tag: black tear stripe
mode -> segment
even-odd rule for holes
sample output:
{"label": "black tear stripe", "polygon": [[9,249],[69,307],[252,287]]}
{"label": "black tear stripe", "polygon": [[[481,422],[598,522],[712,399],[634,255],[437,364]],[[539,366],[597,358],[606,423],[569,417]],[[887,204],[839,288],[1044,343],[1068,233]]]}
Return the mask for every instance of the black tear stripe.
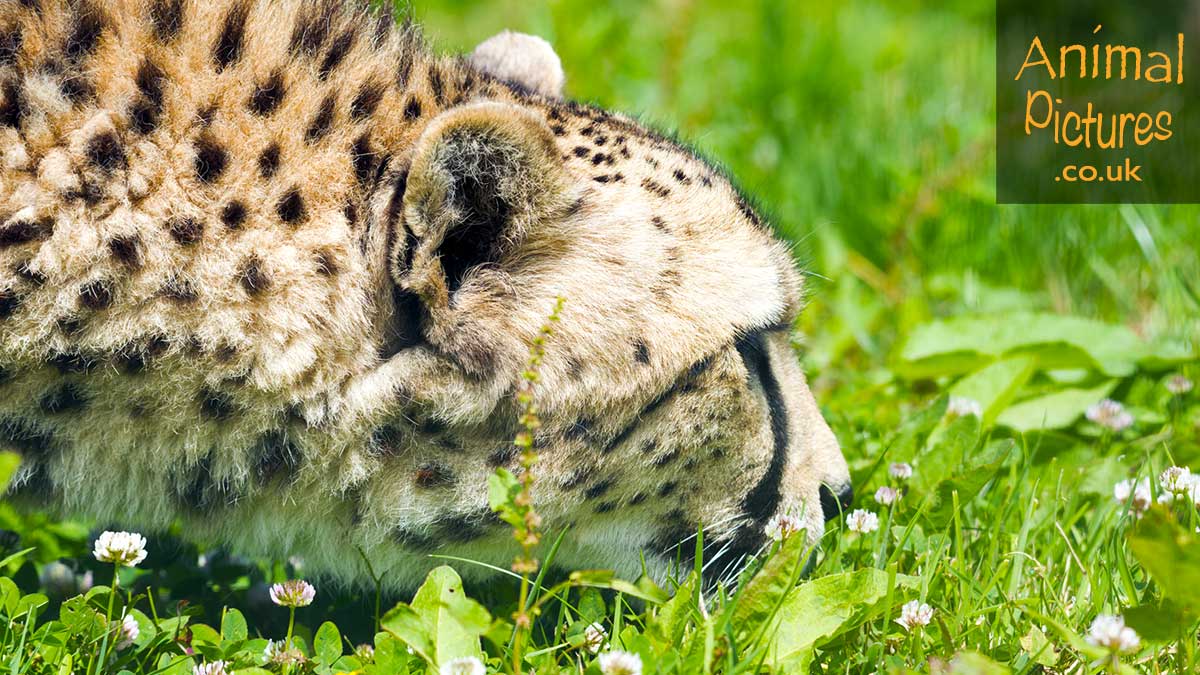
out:
{"label": "black tear stripe", "polygon": [[732,540],[722,547],[714,541],[713,552],[722,551],[718,560],[707,558],[707,544],[704,577],[709,583],[724,579],[749,557],[759,552],[766,540],[765,526],[777,509],[782,497],[782,483],[789,443],[789,432],[786,408],[778,382],[772,370],[765,343],[766,330],[759,330],[738,340],[735,345],[747,371],[748,383],[758,382],[767,400],[773,441],[772,459],[762,477],[743,499],[741,508],[750,521],[742,526]]}

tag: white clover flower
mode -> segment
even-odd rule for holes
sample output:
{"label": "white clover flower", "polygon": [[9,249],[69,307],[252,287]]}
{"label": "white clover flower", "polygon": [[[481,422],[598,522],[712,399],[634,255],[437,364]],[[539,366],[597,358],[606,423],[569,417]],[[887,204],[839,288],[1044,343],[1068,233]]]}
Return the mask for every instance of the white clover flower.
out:
{"label": "white clover flower", "polygon": [[934,609],[929,605],[913,599],[902,606],[900,615],[895,621],[903,627],[907,632],[912,632],[915,627],[923,627],[930,624]]}
{"label": "white clover flower", "polygon": [[285,646],[285,640],[280,640],[276,641],[268,640],[266,648],[264,650],[264,657],[271,663],[277,665],[298,665],[303,664],[306,660],[305,656],[299,649],[294,646],[290,647]]}
{"label": "white clover flower", "polygon": [[608,635],[603,625],[599,623],[593,622],[586,627],[583,633],[583,645],[590,653],[594,654],[598,653],[608,639]]}
{"label": "white clover flower", "polygon": [[227,675],[227,662],[220,660],[210,662],[203,662],[197,665],[193,666],[193,675]]}
{"label": "white clover flower", "polygon": [[1181,480],[1182,484],[1178,492],[1181,498],[1190,499],[1195,506],[1200,509],[1200,474],[1190,474]]}
{"label": "white clover flower", "polygon": [[453,659],[443,664],[439,669],[439,675],[486,675],[486,668],[482,662],[477,658],[472,656],[466,656]]}
{"label": "white clover flower", "polygon": [[1172,395],[1181,396],[1190,392],[1194,387],[1194,383],[1188,378],[1181,374],[1174,374],[1163,383],[1165,387]]}
{"label": "white clover flower", "polygon": [[1129,503],[1132,511],[1139,515],[1147,509],[1152,503],[1151,486],[1148,477],[1139,479],[1128,479],[1118,482],[1113,489],[1114,498],[1121,504]]}
{"label": "white clover flower", "polygon": [[847,517],[847,525],[850,530],[857,533],[864,534],[872,532],[878,529],[879,525],[879,520],[877,514],[863,509],[857,509]]}
{"label": "white clover flower", "polygon": [[881,486],[874,494],[875,501],[880,504],[886,506],[890,506],[900,499],[901,493],[895,488],[888,486]]}
{"label": "white clover flower", "polygon": [[140,634],[140,628],[135,618],[129,614],[125,614],[119,624],[117,639],[115,643],[115,649],[118,651],[126,649],[134,643]]}
{"label": "white clover flower", "polygon": [[601,672],[605,675],[642,675],[643,664],[640,656],[629,652],[614,650],[600,655],[598,660]]}
{"label": "white clover flower", "polygon": [[1121,403],[1108,399],[1104,399],[1089,407],[1086,412],[1087,419],[1101,426],[1113,431],[1121,431],[1131,426],[1134,420]]}
{"label": "white clover flower", "polygon": [[983,411],[981,404],[977,401],[973,399],[965,397],[951,396],[948,401],[946,415],[953,418],[972,416],[982,419]]}
{"label": "white clover flower", "polygon": [[93,554],[97,561],[133,567],[137,565],[144,560],[147,554],[145,537],[137,533],[105,531],[96,539]]}
{"label": "white clover flower", "polygon": [[803,523],[799,517],[793,515],[783,514],[777,514],[770,519],[765,527],[765,531],[770,538],[776,541],[781,541],[787,538],[793,534],[804,529]]}
{"label": "white clover flower", "polygon": [[1090,644],[1105,648],[1114,653],[1128,652],[1136,650],[1140,643],[1140,638],[1132,628],[1126,626],[1122,616],[1108,615],[1097,615],[1091,625],[1086,639]]}
{"label": "white clover flower", "polygon": [[374,660],[375,650],[373,646],[369,644],[364,643],[357,645],[354,651],[355,654],[361,661],[370,662]]}
{"label": "white clover flower", "polygon": [[280,606],[295,608],[310,605],[315,597],[315,587],[303,580],[291,580],[281,583],[272,584],[269,593],[272,602]]}
{"label": "white clover flower", "polygon": [[1191,481],[1191,472],[1188,467],[1172,466],[1162,472],[1159,477],[1159,482],[1161,487],[1164,492],[1173,494],[1184,492]]}
{"label": "white clover flower", "polygon": [[889,475],[894,479],[903,481],[904,480],[908,480],[913,474],[913,467],[904,461],[899,463],[893,463],[889,465]]}

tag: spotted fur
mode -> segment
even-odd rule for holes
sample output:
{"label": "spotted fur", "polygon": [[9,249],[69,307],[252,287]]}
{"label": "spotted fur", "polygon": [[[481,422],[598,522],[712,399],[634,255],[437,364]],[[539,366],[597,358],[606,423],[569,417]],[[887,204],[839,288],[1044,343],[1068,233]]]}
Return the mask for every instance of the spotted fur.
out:
{"label": "spotted fur", "polygon": [[802,515],[814,540],[848,486],[845,463],[805,384],[789,342],[802,288],[790,255],[721,172],[683,147],[627,117],[561,98],[561,68],[545,42],[508,35],[466,58],[432,54],[411,24],[395,25],[361,5],[324,0],[4,0],[0,7],[0,441],[24,457],[11,496],[52,509],[151,531],[182,519],[188,532],[257,555],[303,554],[311,566],[354,581],[366,573],[347,551],[360,547],[394,586],[412,585],[430,565],[430,550],[502,564],[512,555],[510,536],[487,508],[485,481],[495,467],[513,467],[516,410],[512,395],[531,341],[558,295],[567,301],[542,368],[536,502],[548,529],[573,528],[557,558],[564,565],[640,570],[642,554],[657,574],[692,551],[687,541],[704,526],[708,572],[721,576],[762,548],[766,523],[778,513]]}

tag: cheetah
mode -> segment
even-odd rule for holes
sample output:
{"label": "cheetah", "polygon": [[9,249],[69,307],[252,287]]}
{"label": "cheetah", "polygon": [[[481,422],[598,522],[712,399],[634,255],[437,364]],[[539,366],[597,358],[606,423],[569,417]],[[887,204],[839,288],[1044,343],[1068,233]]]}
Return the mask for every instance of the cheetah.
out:
{"label": "cheetah", "polygon": [[282,0],[0,0],[0,442],[23,457],[7,498],[22,505],[152,532],[180,522],[188,536],[254,556],[302,555],[308,566],[351,584],[365,578],[364,558],[396,588],[414,586],[442,553],[503,566],[513,555],[511,534],[487,506],[488,475],[516,465],[517,389],[532,341],[559,297],[565,301],[541,368],[534,503],[548,531],[568,530],[557,564],[659,574],[692,555],[702,526],[705,574],[719,580],[765,548],[768,523],[784,515],[799,519],[813,542],[850,498],[849,473],[837,441],[820,414],[791,346],[792,325],[802,305],[802,282],[789,250],[718,167],[635,119],[567,99],[558,56],[537,38],[508,33],[490,39],[469,55],[439,55],[427,46],[417,26],[357,2]]}

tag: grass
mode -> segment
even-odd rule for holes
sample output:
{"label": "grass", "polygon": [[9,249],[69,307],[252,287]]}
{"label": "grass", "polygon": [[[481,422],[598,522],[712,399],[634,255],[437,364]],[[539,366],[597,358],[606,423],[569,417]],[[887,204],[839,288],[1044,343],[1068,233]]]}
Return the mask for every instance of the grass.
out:
{"label": "grass", "polygon": [[[549,589],[536,577],[528,590],[541,613],[519,643],[507,624],[518,606],[519,580],[458,593],[453,571],[439,571],[413,600],[319,589],[317,602],[296,612],[295,632],[307,657],[304,665],[269,664],[265,639],[285,636],[290,614],[266,599],[266,583],[305,574],[295,561],[252,561],[171,539],[156,541],[147,565],[121,571],[121,597],[110,595],[111,567],[90,558],[89,525],[0,510],[11,558],[0,566],[0,663],[12,673],[185,672],[202,659],[279,672],[423,672],[424,663],[474,653],[499,672],[513,672],[514,643],[524,645],[519,667],[538,672],[601,672],[584,639],[587,625],[601,623],[611,648],[639,653],[646,672],[989,673],[1196,672],[1200,578],[1196,509],[1186,500],[1138,516],[1113,498],[1113,484],[1131,477],[1155,478],[1168,465],[1200,467],[1200,396],[1168,393],[1163,383],[1174,372],[1200,377],[1195,338],[1200,332],[1200,262],[1194,242],[1200,210],[1193,206],[996,206],[994,192],[992,3],[855,0],[849,3],[722,2],[685,0],[533,3],[506,0],[484,3],[428,2],[414,9],[437,46],[461,51],[504,27],[541,34],[554,43],[565,63],[570,93],[672,128],[720,161],[760,200],[809,272],[810,305],[801,321],[799,346],[816,395],[850,460],[860,507],[878,513],[882,527],[862,535],[836,525],[826,535],[809,576],[798,578],[810,551],[788,538],[738,588],[703,592],[685,575],[663,589],[597,574],[576,575]],[[1123,615],[1142,637],[1138,648],[1116,661],[1081,638],[1101,613]],[[134,645],[103,664],[93,657],[108,639],[103,618],[111,598],[132,606],[142,631]],[[1135,420],[1118,434],[1086,420],[1082,412],[1103,395],[1123,402]],[[912,599],[933,607],[932,623],[908,633],[894,620]],[[983,417],[947,415],[948,395],[979,400]],[[890,509],[876,504],[871,495],[887,483],[905,493]],[[910,461],[916,474],[903,484],[887,476],[888,463]],[[536,555],[547,561],[558,533],[547,533]],[[359,642],[375,645],[371,659],[350,656]]]}

